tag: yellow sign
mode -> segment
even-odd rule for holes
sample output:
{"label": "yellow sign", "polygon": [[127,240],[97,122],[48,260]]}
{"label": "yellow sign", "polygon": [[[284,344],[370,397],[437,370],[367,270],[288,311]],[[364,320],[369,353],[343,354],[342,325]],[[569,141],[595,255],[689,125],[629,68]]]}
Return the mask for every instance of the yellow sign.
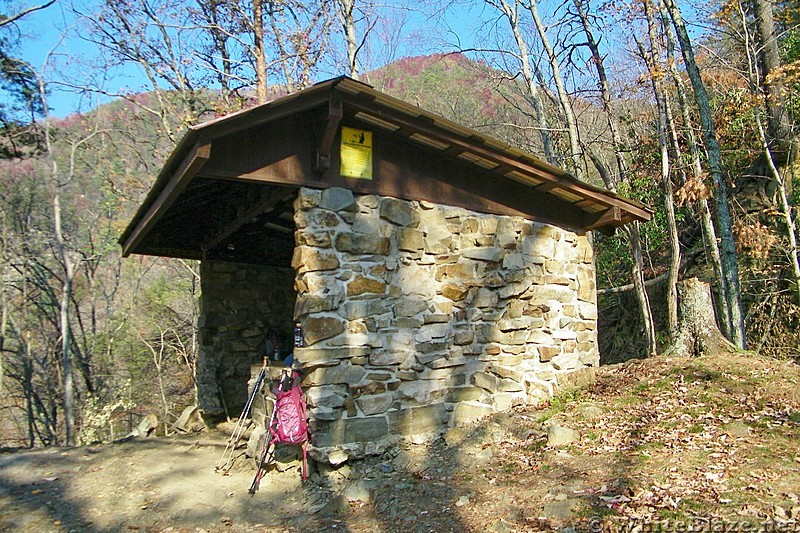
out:
{"label": "yellow sign", "polygon": [[372,132],[343,126],[341,131],[340,168],[340,175],[347,177],[366,179],[372,179],[373,175],[372,169],[373,159],[373,155]]}

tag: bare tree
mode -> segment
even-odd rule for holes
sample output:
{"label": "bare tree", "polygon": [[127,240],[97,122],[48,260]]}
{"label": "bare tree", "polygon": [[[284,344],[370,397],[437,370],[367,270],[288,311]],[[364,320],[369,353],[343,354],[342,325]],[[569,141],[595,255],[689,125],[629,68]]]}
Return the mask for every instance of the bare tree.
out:
{"label": "bare tree", "polygon": [[[783,104],[785,98],[783,94],[785,87],[773,74],[777,72],[781,66],[772,2],[768,0],[752,0],[755,22],[755,31],[753,37],[748,39],[748,53],[749,72],[755,74],[757,83],[764,95],[764,105],[767,125],[766,132],[769,148],[772,153],[779,152],[784,160],[788,155],[791,133],[791,125],[788,113]],[[744,16],[742,22],[747,33],[747,22]],[[740,12],[744,15],[741,2],[739,2]]]}
{"label": "bare tree", "polygon": [[[588,0],[573,0],[577,15],[586,38],[586,45],[590,50],[591,62],[597,75],[597,81],[603,110],[605,114],[613,145],[613,149],[617,166],[619,181],[625,181],[627,177],[627,164],[625,158],[625,149],[616,116],[612,109],[612,100],[608,77],[605,67],[605,61],[599,47],[599,43],[591,24],[591,14],[587,11],[588,5]],[[610,183],[606,183],[607,188]]]}
{"label": "bare tree", "polygon": [[255,61],[257,103],[262,104],[266,103],[268,99],[268,89],[266,53],[264,47],[264,31],[263,0],[253,0],[253,16],[252,20],[253,38],[253,53]]}
{"label": "bare tree", "polygon": [[48,0],[47,2],[29,7],[13,14],[0,17],[0,28],[7,25],[12,24],[18,21],[29,14],[46,8],[54,4],[56,0]]}
{"label": "bare tree", "polygon": [[729,197],[727,182],[723,173],[721,152],[717,138],[708,95],[695,58],[694,50],[680,11],[673,0],[663,0],[672,21],[681,49],[688,76],[691,82],[704,135],[710,175],[715,187],[715,205],[718,234],[720,238],[720,249],[723,268],[723,282],[726,288],[725,293],[730,323],[731,340],[735,346],[744,349],[746,341],[744,318],[739,279],[739,266],[728,203]]}
{"label": "bare tree", "polygon": [[[796,233],[796,226],[785,181],[776,161],[774,151],[770,144],[778,148],[786,145],[788,131],[784,131],[781,117],[783,113],[779,95],[774,94],[771,87],[759,78],[758,57],[757,49],[763,50],[760,55],[763,68],[777,69],[779,65],[775,65],[773,61],[777,58],[777,47],[773,44],[763,42],[765,37],[770,38],[774,41],[774,35],[769,34],[775,29],[770,27],[772,19],[771,8],[761,5],[763,0],[755,0],[756,27],[762,43],[761,47],[757,46],[757,41],[751,37],[747,22],[746,11],[741,1],[737,3],[742,24],[742,34],[747,60],[747,75],[751,91],[757,98],[754,117],[759,135],[762,153],[768,167],[771,180],[775,183],[778,197],[778,209],[783,219],[789,244],[787,254],[792,270],[795,298],[800,303],[800,261]],[[766,113],[768,127],[765,129],[763,117]],[[775,50],[766,50],[774,46]]]}
{"label": "bare tree", "polygon": [[658,111],[658,141],[661,164],[661,183],[664,195],[664,206],[666,214],[670,248],[667,281],[667,315],[668,333],[671,340],[676,337],[678,330],[678,315],[677,286],[680,263],[680,249],[674,203],[672,182],[670,172],[670,159],[668,145],[668,133],[670,116],[668,104],[668,97],[663,82],[665,69],[662,58],[663,51],[654,13],[654,7],[649,0],[643,0],[643,9],[646,17],[650,46],[648,50],[639,42],[640,53],[647,66]]}
{"label": "bare tree", "polygon": [[548,162],[556,165],[558,161],[552,142],[548,120],[541,94],[538,77],[535,72],[536,67],[531,61],[528,44],[523,34],[520,18],[520,9],[525,9],[525,5],[519,0],[511,0],[512,4],[507,0],[486,0],[487,4],[499,10],[508,23],[518,50],[513,54],[519,62],[520,72],[525,85],[526,97],[533,109],[539,135],[541,139],[543,152]]}
{"label": "bare tree", "polygon": [[356,4],[356,0],[336,0],[337,12],[344,32],[346,49],[349,71],[349,76],[357,79],[359,72],[357,56],[359,48],[360,48],[356,32],[356,14],[355,10]]}
{"label": "bare tree", "polygon": [[[50,118],[47,114],[47,91],[43,76],[40,76],[39,86],[41,99],[44,105],[45,117],[42,123],[44,132],[45,156],[50,173],[49,178],[52,186],[53,240],[62,272],[58,307],[59,313],[58,318],[60,341],[64,418],[65,422],[65,440],[67,447],[76,443],[75,427],[76,405],[76,392],[74,378],[74,371],[76,360],[76,350],[71,321],[72,316],[71,307],[73,300],[73,285],[79,265],[83,259],[82,254],[72,246],[66,233],[63,220],[62,191],[75,180],[75,154],[79,147],[96,136],[103,134],[102,130],[98,129],[71,143],[68,168],[64,171],[59,168],[52,140]],[[85,375],[85,382],[88,390],[93,391],[92,376]]]}
{"label": "bare tree", "polygon": [[202,110],[196,95],[195,76],[190,65],[185,59],[196,45],[191,29],[188,24],[189,12],[179,0],[172,0],[157,3],[150,0],[122,0],[105,3],[99,13],[77,12],[86,27],[85,39],[94,44],[102,51],[110,55],[109,63],[136,65],[148,82],[147,88],[154,97],[154,101],[126,91],[121,92],[107,89],[99,84],[92,86],[84,83],[82,89],[123,98],[158,118],[163,132],[172,143],[176,143],[183,130],[195,122],[197,116]]}
{"label": "bare tree", "polygon": [[[684,127],[682,131],[686,138],[691,164],[691,177],[684,176],[678,198],[690,204],[699,218],[707,261],[711,264],[716,282],[714,286],[716,309],[722,333],[729,338],[731,321],[728,312],[726,288],[723,277],[723,269],[715,230],[708,202],[711,190],[704,183],[705,176],[702,168],[701,153],[702,149],[695,133],[682,75],[678,70],[677,63],[674,56],[675,40],[669,21],[669,16],[663,3],[658,3],[666,44],[666,60],[670,76],[674,84],[680,114]],[[681,150],[674,118],[670,118],[667,123],[670,128],[670,140],[676,163],[681,161]],[[679,165],[679,171],[683,173],[683,167]]]}
{"label": "bare tree", "polygon": [[553,82],[556,88],[557,101],[563,117],[563,121],[567,132],[570,150],[571,169],[579,180],[585,179],[581,154],[581,144],[577,122],[570,96],[566,91],[563,77],[560,70],[559,61],[555,50],[548,37],[547,32],[540,15],[535,0],[529,0],[527,7],[533,19],[540,41],[545,52],[550,66]]}

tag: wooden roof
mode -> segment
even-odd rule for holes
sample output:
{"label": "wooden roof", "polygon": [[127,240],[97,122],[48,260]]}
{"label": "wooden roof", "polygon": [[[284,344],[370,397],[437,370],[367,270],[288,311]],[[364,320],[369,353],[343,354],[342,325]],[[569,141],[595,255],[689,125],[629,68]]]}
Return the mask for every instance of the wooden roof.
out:
{"label": "wooden roof", "polygon": [[[481,212],[520,216],[576,230],[598,230],[609,232],[631,221],[649,221],[653,212],[642,204],[588,184],[526,152],[387,95],[351,78],[338,77],[285,97],[190,128],[169,157],[146,198],[120,238],[124,256],[135,253],[196,259],[216,258],[288,265],[293,245],[292,201],[299,186],[318,188],[345,187],[362,194],[376,194],[464,207]],[[338,144],[342,124],[372,131],[374,136],[374,177],[370,180],[340,176]]]}

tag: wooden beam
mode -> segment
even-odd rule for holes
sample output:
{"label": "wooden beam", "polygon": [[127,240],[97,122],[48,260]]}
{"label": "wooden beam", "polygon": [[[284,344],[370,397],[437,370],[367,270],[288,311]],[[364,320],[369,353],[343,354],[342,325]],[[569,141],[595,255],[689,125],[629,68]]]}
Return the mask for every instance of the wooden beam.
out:
{"label": "wooden beam", "polygon": [[295,193],[295,188],[271,190],[273,194],[263,193],[261,198],[252,205],[238,210],[237,217],[232,221],[226,223],[201,246],[204,256],[208,251],[213,249],[244,226],[252,221],[260,215],[269,211],[286,198]]}
{"label": "wooden beam", "polygon": [[165,257],[185,259],[196,260],[201,260],[202,256],[198,250],[194,250],[161,246],[147,246],[142,249],[136,251],[136,254],[141,255],[146,255],[158,257]]}
{"label": "wooden beam", "polygon": [[557,187],[561,187],[559,186],[561,185],[555,182],[546,182],[540,185],[534,186],[534,189],[538,192],[542,192],[546,193]]}
{"label": "wooden beam", "polygon": [[137,225],[123,245],[123,257],[127,257],[142,240],[173,203],[200,170],[210,158],[212,146],[211,142],[204,142],[198,141],[190,150],[164,188],[152,204],[145,215],[140,219]]}
{"label": "wooden beam", "polygon": [[326,122],[320,143],[317,149],[317,155],[314,168],[314,172],[320,173],[325,171],[330,168],[331,151],[336,132],[337,132],[343,116],[343,111],[341,98],[337,94],[333,94],[329,100],[327,121]]}
{"label": "wooden beam", "polygon": [[620,208],[615,206],[600,213],[594,221],[587,226],[587,230],[599,230],[602,232],[610,235],[614,233],[615,228],[623,225],[622,212]]}

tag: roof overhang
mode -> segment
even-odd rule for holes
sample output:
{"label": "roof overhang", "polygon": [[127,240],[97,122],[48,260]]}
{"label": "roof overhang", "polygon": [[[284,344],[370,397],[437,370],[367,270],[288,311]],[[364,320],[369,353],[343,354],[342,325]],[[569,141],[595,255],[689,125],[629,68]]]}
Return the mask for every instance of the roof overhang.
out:
{"label": "roof overhang", "polygon": [[[433,160],[465,166],[492,183],[474,187],[476,194],[492,195],[492,188],[504,186],[518,193],[509,212],[582,231],[597,230],[608,233],[629,222],[650,220],[652,212],[647,206],[578,180],[566,172],[514,147],[382,93],[365,84],[346,77],[339,77],[259,106],[191,127],[170,155],[149,193],[120,238],[124,257],[134,253],[194,258],[202,258],[211,250],[222,245],[261,217],[261,225],[273,226],[285,234],[290,226],[280,224],[278,208],[286,205],[292,192],[301,186],[324,187],[338,184],[356,189],[367,184],[340,179],[330,161],[336,156],[333,146],[340,124],[346,121],[372,128],[386,136],[415,146]],[[313,151],[307,171],[298,172],[302,165],[288,166],[285,161],[269,172],[245,166],[228,172],[224,169],[226,151],[230,153],[231,139],[246,139],[249,131],[287,123],[302,115],[314,117],[309,138]],[[193,216],[200,220],[210,208],[217,222],[200,227],[196,237],[162,246],[154,245],[149,237],[153,233],[170,231],[169,220],[185,221],[171,231],[182,231]],[[505,213],[500,201],[486,201],[486,211]],[[213,201],[213,194],[224,194],[233,205],[219,207]],[[415,197],[410,191],[406,198],[444,203],[440,198]],[[454,177],[447,186],[456,192],[459,185]],[[193,195],[203,195],[205,203],[194,202]],[[549,201],[556,207],[539,212]],[[561,221],[558,213],[563,211],[571,213]],[[526,195],[530,195],[530,208],[526,208]],[[269,145],[278,143],[278,139],[269,139]],[[271,213],[272,219],[265,222],[264,216]],[[399,189],[396,195],[402,197],[406,193]]]}

